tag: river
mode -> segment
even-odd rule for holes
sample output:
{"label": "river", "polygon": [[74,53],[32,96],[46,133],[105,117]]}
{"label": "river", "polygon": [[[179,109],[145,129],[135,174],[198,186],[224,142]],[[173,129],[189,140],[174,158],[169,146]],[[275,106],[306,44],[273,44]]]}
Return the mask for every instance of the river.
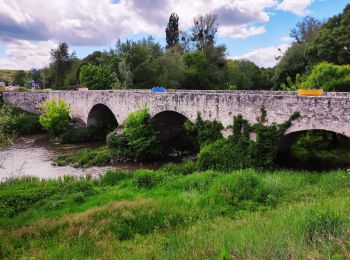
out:
{"label": "river", "polygon": [[[24,137],[20,138],[17,143],[4,150],[0,150],[0,182],[13,178],[16,178],[24,176],[32,176],[44,179],[49,179],[61,177],[67,175],[71,175],[81,177],[89,174],[95,177],[104,173],[108,169],[113,167],[111,166],[104,167],[76,168],[69,166],[58,167],[52,164],[54,158],[61,155],[66,155],[74,153],[83,148],[96,148],[102,146],[102,142],[87,143],[74,145],[68,145],[56,144],[49,142],[48,136],[42,135],[35,135],[37,136]],[[156,162],[146,164],[129,162],[131,163],[121,163],[112,166],[115,168],[120,168],[128,170],[132,170],[140,168],[158,168],[159,166]]]}

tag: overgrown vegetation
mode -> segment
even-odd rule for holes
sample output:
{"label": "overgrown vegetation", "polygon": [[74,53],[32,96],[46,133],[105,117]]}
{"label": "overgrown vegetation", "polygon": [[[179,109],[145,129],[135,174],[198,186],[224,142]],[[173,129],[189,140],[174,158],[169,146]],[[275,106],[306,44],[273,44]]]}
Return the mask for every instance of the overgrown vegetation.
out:
{"label": "overgrown vegetation", "polygon": [[346,234],[349,230],[349,194],[350,176],[345,170],[315,175],[300,172],[259,172],[248,170],[221,173],[214,171],[198,172],[187,162],[187,166],[177,165],[168,165],[157,171],[143,170],[129,173],[119,170],[110,170],[99,180],[66,178],[59,180],[39,180],[31,178],[22,179],[0,184],[0,258],[109,258],[132,259],[148,258],[165,259],[208,259],[228,257],[282,258],[287,256],[294,258],[318,257],[329,258],[333,257],[344,258],[348,257],[349,239]]}
{"label": "overgrown vegetation", "polygon": [[344,65],[342,66],[338,65],[334,65],[326,62],[322,62],[314,67],[303,83],[302,81],[301,87],[307,89],[319,89],[321,88],[327,91],[347,92],[350,91],[350,65]]}
{"label": "overgrown vegetation", "polygon": [[326,168],[348,167],[350,164],[350,139],[344,136],[331,132],[316,130],[301,133],[294,144],[292,145],[290,153],[290,159],[293,163],[293,165],[288,164],[289,167],[302,168],[313,170],[317,170],[319,168]]}
{"label": "overgrown vegetation", "polygon": [[150,113],[148,109],[141,109],[137,111],[129,114],[124,124],[125,125],[108,135],[107,140],[108,147],[113,150],[113,153],[119,157],[127,159],[142,160],[149,159],[153,158],[159,154],[159,149],[157,145],[158,142],[155,129],[151,121]]}
{"label": "overgrown vegetation", "polygon": [[37,133],[41,132],[41,127],[38,116],[29,113],[19,109],[15,108],[3,103],[0,96],[0,148],[1,148],[13,142],[15,136],[28,135]]}
{"label": "overgrown vegetation", "polygon": [[39,120],[43,128],[52,136],[57,137],[67,128],[70,121],[69,107],[63,99],[57,99],[53,98],[53,99],[44,101],[46,102],[40,104],[40,109],[42,110],[42,114],[40,115]]}
{"label": "overgrown vegetation", "polygon": [[[210,143],[203,147],[198,155],[198,167],[202,170],[211,169],[223,171],[228,171],[236,169],[251,168],[260,168],[269,169],[277,167],[277,147],[280,140],[283,136],[285,132],[291,125],[293,121],[299,117],[299,113],[295,113],[285,122],[279,125],[275,124],[268,126],[264,125],[267,116],[266,111],[263,107],[257,124],[251,125],[240,115],[234,117],[232,128],[232,135],[225,139],[220,139],[214,142]],[[250,137],[253,132],[256,136],[256,140],[254,142]],[[208,136],[214,136],[213,134]]]}

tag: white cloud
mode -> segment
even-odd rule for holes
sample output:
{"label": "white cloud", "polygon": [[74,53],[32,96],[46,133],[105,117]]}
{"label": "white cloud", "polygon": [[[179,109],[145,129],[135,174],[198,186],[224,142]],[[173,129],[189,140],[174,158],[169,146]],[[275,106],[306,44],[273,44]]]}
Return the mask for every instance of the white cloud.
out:
{"label": "white cloud", "polygon": [[221,36],[235,38],[243,39],[248,37],[265,33],[265,28],[264,26],[260,26],[256,27],[255,26],[247,27],[245,26],[241,27],[237,27],[223,26],[219,28],[219,32]]}
{"label": "white cloud", "polygon": [[246,53],[242,55],[238,56],[231,57],[231,59],[246,59],[252,61],[259,66],[267,68],[268,67],[272,67],[276,65],[277,63],[276,57],[280,56],[282,51],[283,54],[288,48],[289,48],[290,44],[281,44],[281,45],[263,48],[257,49]]}
{"label": "white cloud", "polygon": [[6,44],[6,49],[5,53],[7,57],[6,59],[0,59],[0,69],[23,69],[28,70],[32,68],[42,68],[48,65],[50,61],[50,50],[57,47],[57,44],[51,41],[44,41],[36,43],[32,43],[28,41],[24,40],[17,40]]}
{"label": "white cloud", "polygon": [[284,11],[288,11],[298,15],[301,16],[305,15],[305,14],[309,13],[308,6],[310,6],[314,0],[283,0],[276,8]]}
{"label": "white cloud", "polygon": [[243,38],[263,32],[263,25],[255,25],[259,23],[265,23],[269,21],[269,14],[266,9],[276,6],[278,0],[255,0],[254,4],[246,0],[198,0],[194,1],[182,0],[121,0],[114,4],[112,0],[62,0],[58,1],[36,0],[0,0],[0,40],[14,39],[44,41],[50,40],[67,42],[76,45],[106,45],[123,36],[139,33],[147,33],[159,35],[163,35],[166,24],[170,14],[175,11],[180,17],[180,25],[184,31],[193,24],[193,17],[202,14],[213,13],[218,15],[218,21],[222,28],[219,33],[226,37]]}

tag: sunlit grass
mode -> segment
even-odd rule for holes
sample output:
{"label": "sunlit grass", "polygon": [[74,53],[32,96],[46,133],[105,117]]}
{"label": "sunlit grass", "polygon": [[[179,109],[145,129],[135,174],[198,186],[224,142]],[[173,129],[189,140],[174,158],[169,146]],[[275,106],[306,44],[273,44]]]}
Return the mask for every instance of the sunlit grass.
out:
{"label": "sunlit grass", "polygon": [[[349,225],[350,175],[347,171],[338,171],[316,174],[289,171],[261,172],[246,170],[229,173],[221,173],[213,171],[189,173],[189,167],[171,165],[157,171],[141,170],[131,173],[113,170],[100,180],[76,180],[72,179],[41,181],[34,179],[25,179],[1,185],[0,190],[0,257],[12,259],[25,257],[70,259],[74,258],[161,259],[229,259],[236,257],[242,259],[251,257],[264,258],[327,258],[331,257],[346,258],[350,249]],[[174,169],[179,166],[179,173]]]}

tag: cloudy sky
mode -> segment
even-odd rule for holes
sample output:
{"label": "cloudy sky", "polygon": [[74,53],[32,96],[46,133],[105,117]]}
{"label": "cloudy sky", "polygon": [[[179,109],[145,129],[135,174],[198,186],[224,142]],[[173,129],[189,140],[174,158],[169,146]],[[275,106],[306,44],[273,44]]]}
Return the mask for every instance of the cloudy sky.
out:
{"label": "cloudy sky", "polygon": [[219,29],[217,43],[227,45],[227,56],[234,58],[249,58],[260,66],[270,67],[274,65],[277,48],[286,49],[290,41],[289,34],[290,30],[303,16],[310,15],[322,20],[339,13],[349,1],[345,0],[49,0],[0,0],[0,69],[21,69],[40,68],[49,64],[49,51],[57,46],[57,42],[67,42],[81,59],[95,50],[108,50],[113,46],[117,39],[139,39],[150,34],[163,45],[165,44],[164,30],[170,14],[175,11],[180,17],[180,29],[184,31],[189,29],[192,24],[194,16],[211,12],[218,15]]}

